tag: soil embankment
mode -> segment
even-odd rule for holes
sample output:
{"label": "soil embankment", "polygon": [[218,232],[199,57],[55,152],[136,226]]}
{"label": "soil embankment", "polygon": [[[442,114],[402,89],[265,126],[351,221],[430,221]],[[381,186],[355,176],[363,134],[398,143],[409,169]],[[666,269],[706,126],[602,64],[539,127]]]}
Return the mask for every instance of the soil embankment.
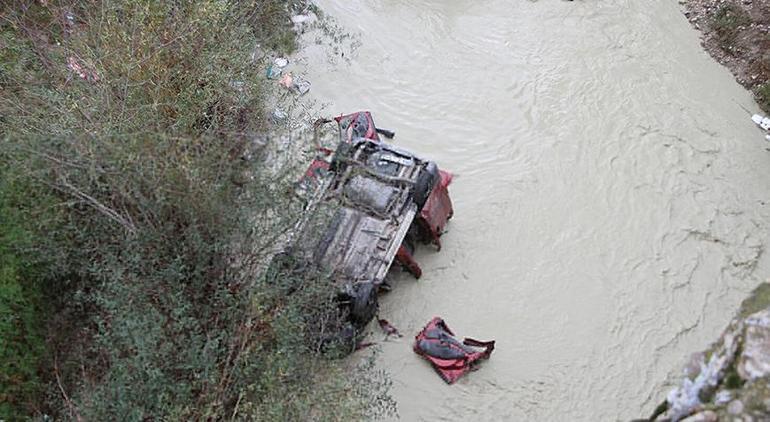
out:
{"label": "soil embankment", "polygon": [[744,1],[726,0],[687,0],[684,4],[685,14],[690,22],[703,33],[702,42],[707,51],[720,63],[726,66],[735,76],[738,82],[753,92],[758,103],[765,112],[770,113],[770,0],[748,0]]}

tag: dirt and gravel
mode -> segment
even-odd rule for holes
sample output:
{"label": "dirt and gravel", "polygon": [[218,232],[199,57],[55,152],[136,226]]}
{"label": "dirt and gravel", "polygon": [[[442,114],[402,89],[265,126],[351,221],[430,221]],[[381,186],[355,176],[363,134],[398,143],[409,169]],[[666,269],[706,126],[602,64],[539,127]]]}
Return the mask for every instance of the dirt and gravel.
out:
{"label": "dirt and gravel", "polygon": [[681,0],[685,14],[691,23],[702,32],[703,46],[716,60],[730,69],[739,83],[753,92],[758,103],[764,111],[770,113],[770,0]]}

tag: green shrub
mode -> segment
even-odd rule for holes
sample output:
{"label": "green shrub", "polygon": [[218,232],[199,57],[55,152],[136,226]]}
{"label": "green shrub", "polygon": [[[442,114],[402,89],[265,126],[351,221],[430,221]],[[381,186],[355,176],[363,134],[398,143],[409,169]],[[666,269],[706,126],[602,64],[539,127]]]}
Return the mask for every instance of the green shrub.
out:
{"label": "green shrub", "polygon": [[35,283],[24,284],[34,275],[34,267],[20,252],[30,240],[18,213],[14,208],[13,200],[21,194],[19,187],[13,185],[5,172],[0,171],[0,416],[0,420],[10,420],[20,413],[31,413],[35,409],[42,391],[38,370],[44,351],[43,336],[40,318],[38,317],[40,302],[38,287]]}
{"label": "green shrub", "polygon": [[[11,273],[8,285],[39,286],[46,313],[40,314],[32,302],[15,301],[31,317],[45,320],[47,353],[31,352],[28,368],[45,367],[45,391],[32,413],[87,420],[204,419],[244,418],[262,420],[289,419],[348,420],[392,412],[387,380],[370,367],[351,379],[340,364],[319,358],[316,321],[334,321],[333,288],[322,274],[299,272],[260,273],[279,240],[292,228],[303,206],[292,197],[292,168],[269,162],[255,138],[265,127],[266,83],[259,51],[265,47],[289,50],[296,46],[288,17],[299,5],[278,0],[169,2],[112,0],[78,2],[20,2],[2,7],[0,63],[0,164],[27,189],[10,208],[23,220],[32,240],[22,255],[43,268],[32,274]],[[25,290],[14,288],[4,295],[16,298]]]}

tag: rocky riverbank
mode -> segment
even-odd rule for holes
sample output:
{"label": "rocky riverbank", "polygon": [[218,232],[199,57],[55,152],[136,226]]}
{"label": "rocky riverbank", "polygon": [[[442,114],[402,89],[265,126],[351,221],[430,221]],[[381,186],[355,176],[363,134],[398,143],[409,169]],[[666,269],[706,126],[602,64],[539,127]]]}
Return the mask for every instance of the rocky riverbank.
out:
{"label": "rocky riverbank", "polygon": [[726,66],[735,76],[738,82],[754,93],[756,101],[764,111],[770,113],[770,0],[681,0],[685,14],[694,27],[703,32],[702,41],[705,49],[720,63]]}
{"label": "rocky riverbank", "polygon": [[677,387],[670,391],[666,399],[654,412],[649,421],[686,421],[690,422],[723,421],[765,421],[770,419],[770,284],[766,283],[758,287],[750,297],[744,301],[738,315],[729,325],[718,340],[705,351],[693,354],[683,369],[683,380]]}

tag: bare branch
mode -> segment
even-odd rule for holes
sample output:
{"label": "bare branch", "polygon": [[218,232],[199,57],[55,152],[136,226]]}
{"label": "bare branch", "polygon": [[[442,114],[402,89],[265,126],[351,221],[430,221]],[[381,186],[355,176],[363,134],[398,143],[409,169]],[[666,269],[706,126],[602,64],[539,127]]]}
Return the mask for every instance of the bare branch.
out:
{"label": "bare branch", "polygon": [[129,216],[124,216],[103,204],[93,197],[80,190],[71,184],[66,179],[61,178],[60,184],[72,195],[84,201],[95,209],[123,227],[132,235],[136,233],[136,226],[130,218]]}

